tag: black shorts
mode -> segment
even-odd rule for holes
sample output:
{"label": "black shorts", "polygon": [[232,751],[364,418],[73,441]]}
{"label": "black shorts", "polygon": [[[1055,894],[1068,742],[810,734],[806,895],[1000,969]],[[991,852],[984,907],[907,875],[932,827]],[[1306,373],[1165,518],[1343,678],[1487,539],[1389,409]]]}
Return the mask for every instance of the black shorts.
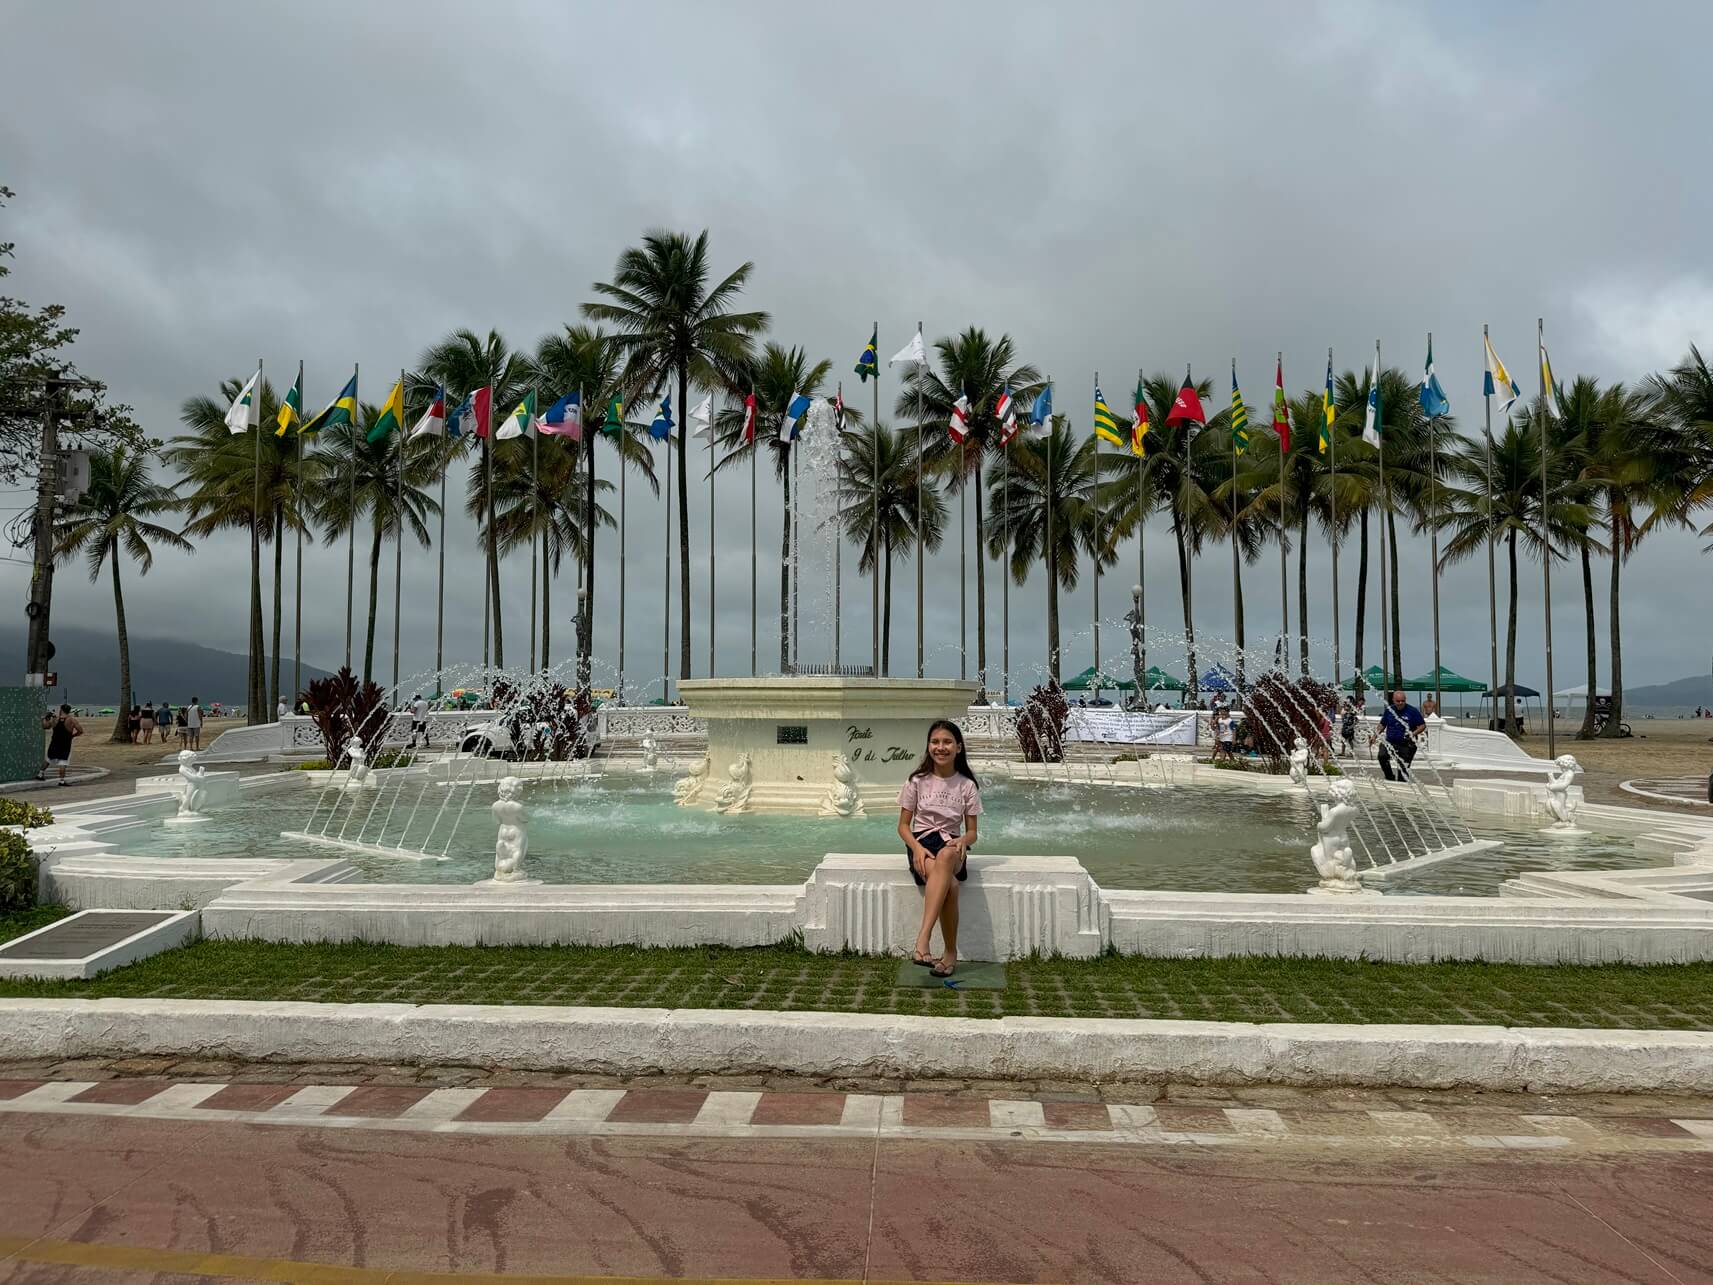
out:
{"label": "black shorts", "polygon": [[[938,830],[914,836],[919,844],[931,854],[938,854],[948,841]],[[905,852],[907,865],[917,886],[925,886],[925,879],[917,872],[908,847]],[[955,876],[958,881],[965,881],[967,877],[967,853],[965,859],[961,864]]]}

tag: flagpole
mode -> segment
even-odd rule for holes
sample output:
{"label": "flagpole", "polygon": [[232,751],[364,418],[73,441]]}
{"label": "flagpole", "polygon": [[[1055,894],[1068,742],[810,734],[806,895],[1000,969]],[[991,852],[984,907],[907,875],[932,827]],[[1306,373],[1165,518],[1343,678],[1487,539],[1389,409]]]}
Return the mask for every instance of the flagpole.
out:
{"label": "flagpole", "polygon": [[797,447],[797,436],[801,431],[801,420],[793,426],[793,436],[788,445],[792,478],[792,496],[790,522],[790,568],[789,591],[791,606],[789,617],[789,646],[788,657],[791,672],[796,673],[800,663],[800,581],[799,572],[801,556],[800,525],[801,493],[800,453]]}
{"label": "flagpole", "polygon": [[[1336,692],[1341,681],[1340,583],[1338,561],[1341,536],[1338,525],[1336,497],[1336,414],[1333,422],[1326,425],[1329,456],[1329,507],[1332,579],[1333,651],[1333,684]],[[1328,371],[1331,378],[1333,350],[1328,348]],[[1329,392],[1328,405],[1332,405]]]}
{"label": "flagpole", "polygon": [[[299,695],[303,692],[301,674],[301,645],[303,534],[304,525],[301,512],[297,513],[294,624],[294,661],[292,707],[296,710]],[[303,381],[303,364],[300,359],[300,370],[298,379],[299,401],[296,440],[297,468],[297,496],[303,496],[303,450],[302,433],[304,400]]]}
{"label": "flagpole", "polygon": [[[1497,724],[1509,733],[1509,726],[1500,722],[1498,700],[1499,676],[1498,663],[1495,552],[1495,537],[1492,524],[1493,502],[1493,442],[1491,434],[1492,422],[1492,394],[1485,391],[1485,384],[1491,380],[1490,372],[1484,380],[1484,433],[1486,476],[1486,512],[1488,580],[1490,617],[1490,662],[1491,682],[1489,690],[1493,693],[1490,708],[1490,729]],[[1483,329],[1484,348],[1483,361],[1490,361],[1487,355],[1489,328],[1484,322]]]}
{"label": "flagpole", "polygon": [[[260,468],[261,408],[263,389],[263,359],[259,357],[255,392],[250,411],[256,420],[253,459],[252,566],[254,574],[252,585],[252,623],[259,626],[261,611],[260,553]],[[251,706],[266,700],[266,635],[258,631],[254,650],[259,650],[253,665],[251,677]],[[258,722],[258,711],[252,707],[248,712],[247,722],[252,725]],[[122,705],[129,702],[131,693],[122,693]]]}
{"label": "flagpole", "polygon": [[[1000,563],[1002,587],[1002,705],[1009,705],[1009,558],[1002,558]],[[1004,454],[1002,480],[1002,509],[1005,515],[1006,546],[1008,550],[1011,542],[1009,499],[1010,448],[1009,437],[1002,437],[1002,449]],[[1005,434],[1003,422],[1000,431]]]}
{"label": "flagpole", "polygon": [[[1379,589],[1380,599],[1381,667],[1383,692],[1382,705],[1389,701],[1392,683],[1395,677],[1390,672],[1390,635],[1388,629],[1387,571],[1389,548],[1388,538],[1389,494],[1386,482],[1384,462],[1384,406],[1379,405],[1375,415],[1380,491],[1380,525]],[[1377,338],[1373,377],[1373,396],[1377,398],[1381,367],[1380,342]]]}
{"label": "flagpole", "polygon": [[[919,368],[917,374],[916,439],[917,473],[916,552],[916,619],[917,631],[916,678],[924,677],[924,571],[923,564],[924,554],[923,531],[925,513],[924,509],[922,415],[922,374]],[[918,322],[918,337],[922,335],[923,323]],[[925,362],[925,345],[923,351]]]}
{"label": "flagpole", "polygon": [[[1429,418],[1430,455],[1429,504],[1431,516],[1430,527],[1430,550],[1432,579],[1433,651],[1436,711],[1441,706],[1443,698],[1441,671],[1439,585],[1440,586],[1437,532],[1438,504],[1437,422],[1438,416]],[[1431,332],[1428,332],[1428,346],[1431,355]]]}
{"label": "flagpole", "polygon": [[872,652],[871,673],[877,677],[881,675],[880,638],[880,613],[881,542],[879,525],[880,459],[878,325],[876,320],[872,331],[875,354],[872,397],[873,401],[871,425],[873,436],[873,479],[871,533],[873,557],[871,579],[871,622]]}
{"label": "flagpole", "polygon": [[[1541,466],[1541,510],[1540,535],[1543,551],[1543,594],[1546,683],[1545,701],[1549,759],[1556,759],[1556,739],[1554,695],[1552,620],[1550,567],[1552,554],[1549,519],[1550,509],[1550,493],[1548,479],[1548,392],[1544,337],[1544,318],[1537,318],[1537,363],[1539,367],[1540,395],[1539,433]],[[1595,693],[1589,692],[1588,699],[1593,701]]]}
{"label": "flagpole", "polygon": [[[1144,439],[1143,445],[1144,455],[1138,456],[1137,471],[1138,532],[1138,591],[1136,604],[1140,665],[1141,673],[1145,675],[1147,670],[1145,620],[1145,492],[1146,446]],[[1138,367],[1138,389],[1143,387],[1144,369]],[[1146,711],[1146,691],[1139,691],[1137,695]]]}
{"label": "flagpole", "polygon": [[395,591],[393,645],[393,685],[395,702],[400,678],[400,614],[402,602],[402,543],[404,531],[404,503],[405,441],[407,433],[403,412],[403,392],[405,373],[401,367],[399,384],[401,397],[399,422],[394,428],[398,438],[398,471],[395,507]]}
{"label": "flagpole", "polygon": [[[489,432],[481,436],[484,495],[483,515],[485,528],[483,532],[484,564],[482,576],[484,584],[483,641],[483,670],[485,681],[490,661],[490,640],[493,610],[492,601],[492,579],[490,567],[492,523],[491,498],[491,460],[490,447],[492,431],[491,418],[491,392],[490,388]],[[478,431],[482,428],[472,392],[472,418],[476,419]]]}
{"label": "flagpole", "polygon": [[[744,430],[749,439],[751,466],[751,663],[752,678],[758,676],[758,568],[757,545],[757,459],[759,449],[754,440],[754,425],[748,419],[754,408],[746,398],[745,411],[746,426]],[[747,398],[754,399],[754,389],[752,384]]]}
{"label": "flagpole", "polygon": [[[537,671],[537,638],[539,558],[541,538],[540,520],[539,433],[532,422],[526,425],[532,439],[532,458],[530,482],[532,539],[531,544],[531,588],[529,634],[529,667],[531,675]],[[526,408],[526,417],[531,414]]]}
{"label": "flagpole", "polygon": [[577,686],[585,691],[592,686],[592,656],[594,600],[594,559],[595,537],[594,503],[596,472],[595,440],[601,429],[589,424],[583,385],[576,390],[579,442],[583,449],[585,477],[584,550],[585,554],[581,588],[586,591],[579,601],[578,634],[577,640],[578,656]]}
{"label": "flagpole", "polygon": [[843,419],[842,380],[837,383],[837,409],[835,413],[835,509],[833,535],[834,557],[834,607],[832,625],[832,645],[834,670],[839,671],[841,659],[841,635],[840,614],[842,598],[842,495]]}
{"label": "flagpole", "polygon": [[[1053,434],[1052,416],[1049,410],[1046,420],[1047,437],[1046,450],[1046,544],[1045,548],[1049,599],[1049,604],[1057,597],[1058,580],[1053,541],[1054,534],[1053,511],[1054,507],[1052,458]],[[1060,676],[1059,655],[1049,632],[1047,652],[1049,682],[1056,684]],[[1049,406],[1052,380],[1050,374],[1046,383],[1049,394]],[[1050,612],[1048,623],[1050,628],[1057,612]]]}
{"label": "flagpole", "polygon": [[[1233,576],[1234,631],[1238,629],[1241,618],[1241,599],[1240,566],[1238,543],[1238,446],[1235,430],[1231,433],[1232,473],[1229,498]],[[1238,697],[1245,685],[1246,672],[1244,647],[1240,640],[1236,657],[1238,684]],[[1237,387],[1234,356],[1231,361],[1231,377],[1234,394]]]}
{"label": "flagpole", "polygon": [[[1092,557],[1093,569],[1092,643],[1093,653],[1093,698],[1097,703],[1100,698],[1100,618],[1099,609],[1100,567],[1098,541]],[[1095,462],[1095,477],[1098,484],[1100,440],[1097,433],[1093,442]],[[1098,399],[1099,385],[1098,370],[1094,372],[1094,383]]]}
{"label": "flagpole", "polygon": [[671,429],[669,425],[665,441],[665,490],[663,497],[666,514],[663,586],[663,633],[662,704],[670,704],[671,565],[672,517],[671,490],[672,454]]}
{"label": "flagpole", "polygon": [[[441,468],[439,510],[436,639],[436,698],[442,694],[444,606],[446,491],[451,454],[450,449],[451,440],[443,417],[440,442],[436,444],[439,450]],[[442,415],[446,414],[446,400],[449,395],[442,389]]]}
{"label": "flagpole", "polygon": [[715,437],[714,424],[717,418],[717,411],[710,399],[707,425],[709,470],[708,572],[709,576],[708,675],[709,679],[715,677],[716,643],[716,564],[715,541]]}
{"label": "flagpole", "polygon": [[[1289,674],[1289,638],[1290,632],[1288,582],[1288,560],[1286,546],[1286,442],[1275,425],[1275,437],[1279,452],[1280,470],[1279,529],[1281,590],[1281,630],[1279,648],[1279,668],[1282,676]],[[1282,350],[1277,357],[1276,385],[1282,396]]]}
{"label": "flagpole", "polygon": [[[354,398],[353,412],[347,425],[350,444],[350,468],[348,472],[348,514],[350,521],[348,549],[347,602],[345,629],[345,667],[350,668],[353,612],[354,563],[357,517],[355,494],[355,485],[357,465],[357,419],[358,403]],[[359,367],[354,363],[354,380],[358,377]]]}
{"label": "flagpole", "polygon": [[[616,430],[619,462],[620,521],[619,525],[620,557],[618,595],[617,682],[617,699],[621,704],[627,699],[624,680],[625,675],[627,543],[628,524],[626,518],[627,473],[624,444],[628,436],[621,412]],[[592,618],[590,627],[590,653],[592,674]],[[592,602],[586,605],[586,610],[592,609]]]}

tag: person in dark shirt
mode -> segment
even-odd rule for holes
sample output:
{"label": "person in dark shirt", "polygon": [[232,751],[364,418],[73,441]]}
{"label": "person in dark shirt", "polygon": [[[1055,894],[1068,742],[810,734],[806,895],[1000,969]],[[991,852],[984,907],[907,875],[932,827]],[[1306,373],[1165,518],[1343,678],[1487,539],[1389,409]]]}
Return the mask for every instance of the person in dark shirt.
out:
{"label": "person in dark shirt", "polygon": [[1418,740],[1426,733],[1426,722],[1421,712],[1409,704],[1403,690],[1392,692],[1391,701],[1381,715],[1380,726],[1382,737],[1380,748],[1380,759],[1382,770],[1387,780],[1404,781],[1409,779],[1408,769],[1416,754]]}

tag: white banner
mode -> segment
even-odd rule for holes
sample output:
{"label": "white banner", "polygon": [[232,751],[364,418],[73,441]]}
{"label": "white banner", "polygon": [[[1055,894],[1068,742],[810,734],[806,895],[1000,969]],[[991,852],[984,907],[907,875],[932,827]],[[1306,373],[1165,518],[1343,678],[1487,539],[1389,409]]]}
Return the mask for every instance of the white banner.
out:
{"label": "white banner", "polygon": [[1066,738],[1070,741],[1193,746],[1196,742],[1196,715],[1194,711],[1171,711],[1163,713],[1146,713],[1072,706],[1069,711]]}

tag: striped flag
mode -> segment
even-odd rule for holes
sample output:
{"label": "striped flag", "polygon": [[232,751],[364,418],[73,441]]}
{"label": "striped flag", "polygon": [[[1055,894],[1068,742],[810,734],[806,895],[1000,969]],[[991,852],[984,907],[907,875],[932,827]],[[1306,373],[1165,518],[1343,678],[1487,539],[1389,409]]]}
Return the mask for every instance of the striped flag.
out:
{"label": "striped flag", "polygon": [[1231,421],[1232,440],[1235,454],[1242,455],[1249,444],[1248,423],[1246,409],[1239,387],[1233,360],[1232,367]]}
{"label": "striped flag", "polygon": [[574,441],[582,440],[582,425],[580,391],[572,391],[551,404],[539,424],[540,431],[545,435],[566,437]]}
{"label": "striped flag", "polygon": [[1146,457],[1146,436],[1151,427],[1144,383],[1139,375],[1134,397],[1134,418],[1132,426],[1130,447],[1133,455],[1140,457]]}
{"label": "striped flag", "polygon": [[1118,434],[1115,418],[1107,404],[1097,382],[1095,389],[1094,418],[1094,432],[1097,437],[1121,448],[1125,444]]}
{"label": "striped flag", "polygon": [[1318,433],[1318,453],[1324,455],[1330,447],[1336,412],[1334,393],[1332,356],[1329,351],[1322,405],[1323,414]]}
{"label": "striped flag", "polygon": [[953,441],[961,444],[965,442],[968,436],[968,418],[970,410],[970,404],[967,396],[961,395],[953,405],[948,422],[948,432]]}
{"label": "striped flag", "polygon": [[303,367],[301,361],[297,379],[278,408],[276,436],[284,437],[294,423],[302,424],[302,391]]}

